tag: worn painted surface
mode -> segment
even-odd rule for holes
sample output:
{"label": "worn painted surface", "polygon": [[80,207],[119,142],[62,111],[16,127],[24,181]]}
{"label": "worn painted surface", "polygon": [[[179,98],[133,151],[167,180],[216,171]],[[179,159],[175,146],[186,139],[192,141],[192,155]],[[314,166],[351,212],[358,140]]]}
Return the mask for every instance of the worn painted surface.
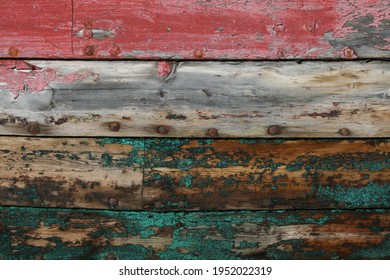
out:
{"label": "worn painted surface", "polygon": [[0,0],[0,57],[10,57],[14,58],[21,57],[28,57],[33,58],[37,57],[50,58],[72,57],[72,0],[59,1],[37,0],[32,1],[28,0]]}
{"label": "worn painted surface", "polygon": [[7,1],[0,1],[0,57],[77,58],[88,59],[92,58],[183,59],[271,59],[306,58],[341,58],[345,59],[390,57],[390,9],[388,0],[356,0],[352,1],[334,0],[279,0],[263,1],[249,0],[245,1],[205,0],[143,0],[137,1],[123,0],[85,1],[87,0],[61,1],[61,6],[49,0],[29,1],[25,0]]}
{"label": "worn painted surface", "polygon": [[[195,137],[209,138],[229,137],[386,137],[390,135],[388,120],[390,116],[390,62],[304,62],[300,64],[293,62],[145,62],[47,61],[5,61],[0,61],[0,135],[78,136]],[[36,125],[36,129],[31,129],[30,124]]]}
{"label": "worn painted surface", "polygon": [[27,138],[1,137],[0,142],[0,205],[17,206],[83,208],[100,209],[174,211],[248,209],[325,209],[390,208],[390,159],[387,150],[390,146],[389,140],[352,140],[348,141],[332,140],[250,140],[140,139],[118,138],[91,139],[75,138]]}
{"label": "worn painted surface", "polygon": [[0,257],[7,259],[147,259],[386,259],[390,258],[390,214],[388,210],[330,211],[293,211],[257,212],[240,211],[230,212],[159,213],[143,212],[124,212],[53,209],[10,208],[0,207]]}

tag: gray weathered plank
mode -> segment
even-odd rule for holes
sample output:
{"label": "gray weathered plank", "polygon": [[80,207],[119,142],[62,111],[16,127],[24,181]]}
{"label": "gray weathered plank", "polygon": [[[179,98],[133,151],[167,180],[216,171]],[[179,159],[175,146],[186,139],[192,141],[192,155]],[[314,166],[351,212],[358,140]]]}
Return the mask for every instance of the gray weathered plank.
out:
{"label": "gray weathered plank", "polygon": [[93,61],[1,61],[0,67],[0,135],[94,136],[177,137],[369,137],[385,137],[390,135],[389,117],[390,91],[390,62],[304,62],[300,64],[293,62],[174,62]]}

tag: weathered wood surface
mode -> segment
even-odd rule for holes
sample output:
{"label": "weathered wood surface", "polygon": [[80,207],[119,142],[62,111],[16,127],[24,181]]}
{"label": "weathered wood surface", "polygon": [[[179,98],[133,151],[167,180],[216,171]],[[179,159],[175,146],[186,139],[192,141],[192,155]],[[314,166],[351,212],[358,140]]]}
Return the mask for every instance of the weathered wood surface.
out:
{"label": "weathered wood surface", "polygon": [[38,57],[45,58],[51,58],[72,57],[72,0],[59,1],[39,0],[14,0],[10,1],[6,0],[1,0],[0,5],[0,57],[27,57],[34,58]]}
{"label": "weathered wood surface", "polygon": [[356,0],[352,1],[336,0],[285,0],[265,1],[249,0],[245,1],[221,0],[114,0],[91,1],[81,0],[68,0],[58,3],[47,0],[32,1],[24,0],[0,1],[0,57],[44,58],[48,57],[67,58],[88,58],[187,59],[267,59],[312,58],[377,58],[390,57],[390,8],[388,0]]}
{"label": "weathered wood surface", "polygon": [[182,212],[170,213],[96,211],[19,208],[10,208],[0,207],[0,257],[7,259],[222,259],[390,259],[390,214],[389,210],[353,211],[296,211],[252,212],[243,211],[227,212],[200,212],[186,213]]}
{"label": "weathered wood surface", "polygon": [[268,209],[325,209],[390,208],[390,142],[386,140],[288,140],[215,140],[106,138],[102,139],[60,138],[27,138],[1,137],[0,142],[0,206],[19,206],[135,210],[172,211],[245,209],[249,210]]}
{"label": "weathered wood surface", "polygon": [[159,62],[33,61],[0,61],[0,135],[75,136],[125,136],[148,137],[338,137],[388,137],[390,133],[389,119],[390,91],[390,62],[304,62],[300,64],[293,62],[185,62],[177,63]]}

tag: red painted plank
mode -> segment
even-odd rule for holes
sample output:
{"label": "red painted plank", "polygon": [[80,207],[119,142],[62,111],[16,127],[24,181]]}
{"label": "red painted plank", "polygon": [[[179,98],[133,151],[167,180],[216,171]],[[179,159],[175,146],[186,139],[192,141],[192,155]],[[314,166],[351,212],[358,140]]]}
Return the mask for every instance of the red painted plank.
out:
{"label": "red painted plank", "polygon": [[74,30],[77,35],[74,40],[74,52],[75,56],[94,57],[160,58],[211,59],[237,59],[319,58],[324,57],[332,58],[379,57],[390,56],[389,38],[390,30],[390,9],[389,0],[357,0],[351,1],[337,0],[204,0],[113,0],[95,1],[75,0]]}
{"label": "red painted plank", "polygon": [[30,1],[26,0],[0,1],[0,57],[17,56],[27,58],[87,58],[190,59],[273,59],[296,58],[371,58],[390,57],[390,9],[389,0],[236,0],[72,0],[62,1],[60,6],[57,1],[43,0]]}
{"label": "red painted plank", "polygon": [[72,35],[72,0],[60,1],[38,0],[14,0],[10,1],[4,0],[0,0],[0,57],[29,57],[33,58],[72,57],[71,41]]}

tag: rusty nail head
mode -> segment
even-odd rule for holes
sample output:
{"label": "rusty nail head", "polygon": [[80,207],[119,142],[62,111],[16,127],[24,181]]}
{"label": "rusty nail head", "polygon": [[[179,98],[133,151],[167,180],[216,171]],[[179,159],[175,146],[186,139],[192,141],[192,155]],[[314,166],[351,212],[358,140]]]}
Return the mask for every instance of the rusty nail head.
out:
{"label": "rusty nail head", "polygon": [[207,132],[207,135],[211,137],[217,137],[219,134],[217,129],[215,128],[209,128]]}
{"label": "rusty nail head", "polygon": [[268,134],[273,135],[277,135],[281,133],[281,127],[277,125],[273,125],[269,127],[268,130]]}
{"label": "rusty nail head", "polygon": [[339,130],[339,134],[343,136],[347,136],[350,135],[350,130],[347,128],[343,128]]}
{"label": "rusty nail head", "polygon": [[157,130],[159,134],[168,134],[169,129],[168,128],[167,126],[159,126]]}
{"label": "rusty nail head", "polygon": [[39,134],[41,130],[39,124],[35,123],[33,123],[29,125],[27,129],[29,133],[34,134]]}
{"label": "rusty nail head", "polygon": [[8,53],[11,57],[15,57],[19,56],[19,51],[18,49],[14,47],[10,47],[8,51]]}
{"label": "rusty nail head", "polygon": [[114,132],[118,132],[120,129],[120,123],[116,122],[111,122],[109,125],[109,129]]}
{"label": "rusty nail head", "polygon": [[272,207],[273,205],[273,203],[271,199],[267,198],[263,200],[261,204],[263,207]]}
{"label": "rusty nail head", "polygon": [[82,32],[82,35],[84,39],[88,39],[92,37],[93,35],[93,34],[92,30],[88,29],[84,29]]}
{"label": "rusty nail head", "polygon": [[95,47],[92,45],[87,45],[84,50],[84,54],[88,56],[93,56],[95,53]]}
{"label": "rusty nail head", "polygon": [[105,260],[117,260],[117,258],[115,254],[109,253],[111,254],[107,254],[105,258]]}
{"label": "rusty nail head", "polygon": [[113,209],[117,207],[118,205],[118,200],[115,198],[110,198],[109,201],[109,205],[111,209]]}
{"label": "rusty nail head", "polygon": [[179,201],[178,204],[178,208],[185,208],[186,207],[186,203],[183,201]]}
{"label": "rusty nail head", "polygon": [[204,54],[203,51],[204,50],[199,49],[195,49],[193,55],[195,58],[202,58]]}
{"label": "rusty nail head", "polygon": [[155,208],[160,209],[164,206],[163,205],[162,202],[158,201],[154,203]]}
{"label": "rusty nail head", "polygon": [[113,56],[117,56],[119,55],[121,51],[119,47],[120,46],[114,45],[110,50],[110,55]]}

